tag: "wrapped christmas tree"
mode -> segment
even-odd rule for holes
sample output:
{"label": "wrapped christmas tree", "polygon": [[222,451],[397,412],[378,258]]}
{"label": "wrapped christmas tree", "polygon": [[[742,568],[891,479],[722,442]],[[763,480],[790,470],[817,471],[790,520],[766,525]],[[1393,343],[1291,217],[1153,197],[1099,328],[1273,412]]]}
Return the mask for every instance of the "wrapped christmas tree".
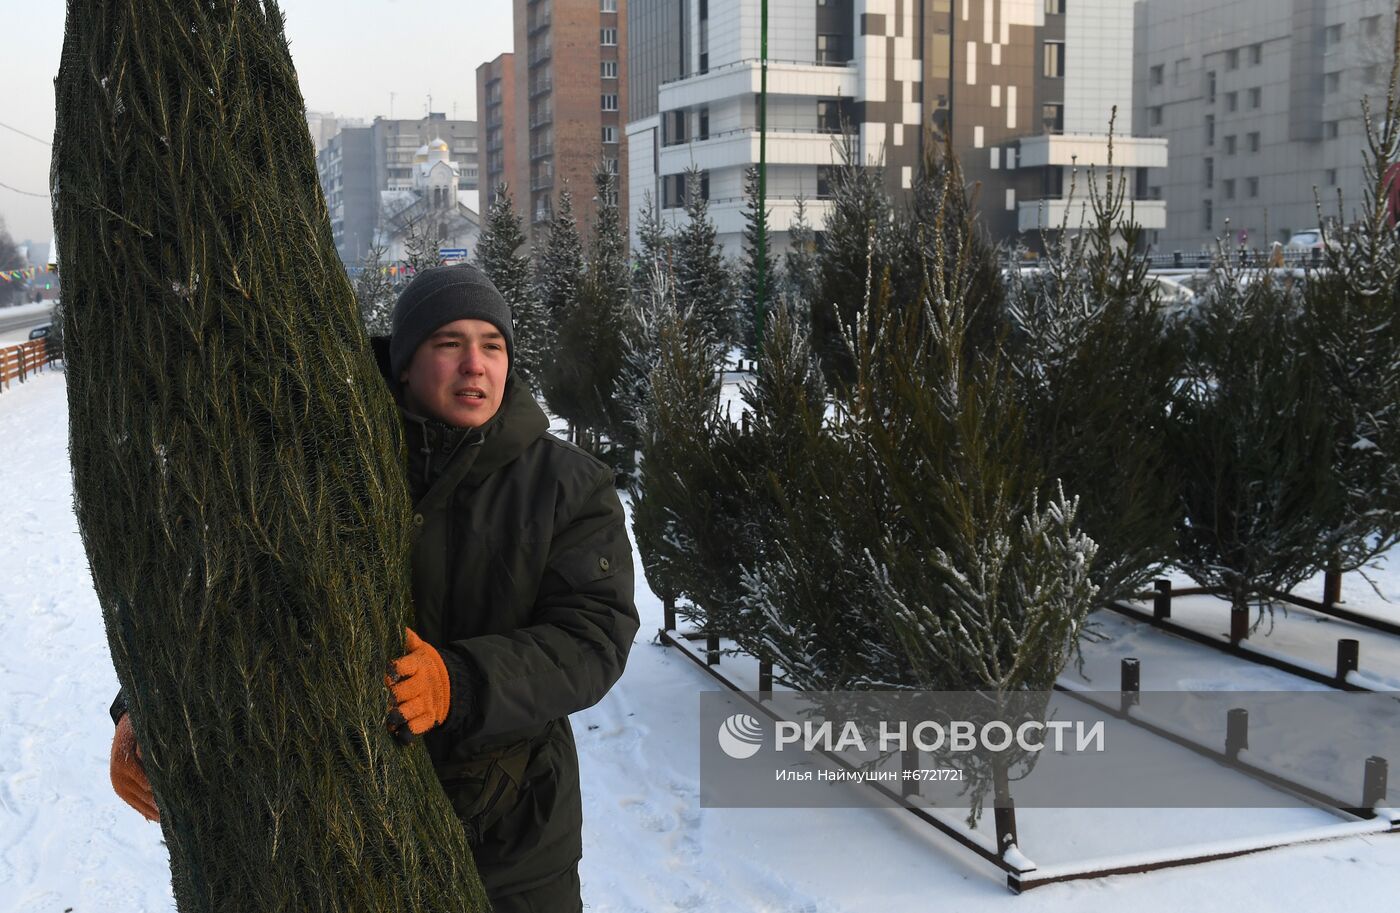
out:
{"label": "wrapped christmas tree", "polygon": [[385,727],[387,661],[401,653],[409,609],[410,504],[401,468],[396,413],[370,356],[350,286],[334,249],[296,80],[277,3],[70,0],[57,95],[53,188],[66,317],[71,444],[77,512],[116,667],[161,814],[177,905],[183,911],[467,911],[488,909],[462,829],[441,791],[425,749],[398,745]]}

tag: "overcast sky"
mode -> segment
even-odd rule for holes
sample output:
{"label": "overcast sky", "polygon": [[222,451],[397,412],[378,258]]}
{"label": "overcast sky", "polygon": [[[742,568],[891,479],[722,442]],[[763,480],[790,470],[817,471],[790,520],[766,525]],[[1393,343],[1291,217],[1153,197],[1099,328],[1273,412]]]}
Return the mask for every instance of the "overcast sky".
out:
{"label": "overcast sky", "polygon": [[[475,119],[475,68],[512,47],[511,4],[502,0],[459,2],[435,0],[282,0],[293,55],[308,109],[367,119],[390,115],[391,92],[394,117],[422,117],[431,93],[433,109],[465,119]],[[0,125],[0,184],[30,193],[47,193],[50,147],[12,132],[15,128],[47,142],[52,138],[54,119],[53,79],[61,46],[65,12],[63,0],[0,0],[0,20],[6,27],[5,51],[0,54]],[[0,215],[16,240],[48,241],[52,233],[49,201],[0,186]]]}

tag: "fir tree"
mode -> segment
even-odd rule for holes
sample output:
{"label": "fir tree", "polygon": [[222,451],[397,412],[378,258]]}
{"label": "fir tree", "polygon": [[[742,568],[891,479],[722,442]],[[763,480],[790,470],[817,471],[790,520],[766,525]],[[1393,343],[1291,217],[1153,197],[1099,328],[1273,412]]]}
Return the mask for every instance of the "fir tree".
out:
{"label": "fir tree", "polygon": [[702,192],[701,176],[698,169],[690,168],[686,175],[686,223],[675,232],[672,240],[675,268],[677,299],[681,310],[693,312],[712,342],[726,348],[735,340],[734,311],[730,298],[729,275],[717,237],[717,230],[708,213],[708,201]]}
{"label": "fir tree", "polygon": [[550,220],[536,256],[535,276],[538,299],[543,305],[552,325],[558,326],[564,313],[576,303],[579,289],[584,273],[584,258],[573,210],[571,191],[566,187],[559,193],[557,210]]}
{"label": "fir tree", "polygon": [[811,302],[816,294],[817,273],[816,234],[807,218],[805,197],[799,193],[795,201],[795,213],[789,228],[789,250],[784,254],[785,294],[789,309],[803,318],[803,324],[809,319]]}
{"label": "fir tree", "polygon": [[404,229],[404,255],[403,264],[406,268],[406,276],[410,277],[422,269],[443,265],[437,241],[429,236],[426,220],[420,218],[408,222]]}
{"label": "fir tree", "polygon": [[650,191],[646,191],[638,217],[637,233],[640,248],[635,252],[633,270],[633,290],[635,300],[645,302],[655,299],[655,288],[652,281],[660,274],[673,269],[671,244]]}
{"label": "fir tree", "polygon": [[854,324],[856,313],[869,302],[872,292],[888,274],[894,250],[892,208],[883,185],[883,167],[862,165],[853,143],[840,145],[842,161],[834,170],[832,204],[825,223],[825,232],[819,253],[816,290],[811,305],[813,344],[828,378],[850,380],[855,369],[845,339]]}
{"label": "fir tree", "polygon": [[[763,289],[763,310],[770,314],[779,296],[779,288],[774,260],[768,234],[759,237],[758,178],[757,168],[751,166],[745,170],[745,200],[743,244],[739,296],[738,328],[741,342],[746,356],[755,357],[758,351],[758,335],[763,317],[759,311],[760,284]],[[763,268],[760,276],[760,248],[762,252]],[[771,212],[763,212],[765,225]]]}
{"label": "fir tree", "polygon": [[1238,269],[1225,266],[1215,275],[1189,346],[1185,376],[1173,398],[1168,447],[1179,464],[1177,476],[1183,513],[1176,538],[1180,566],[1203,586],[1224,591],[1238,620],[1232,627],[1236,640],[1252,603],[1265,604],[1264,590],[1286,591],[1325,568],[1327,561],[1320,524],[1335,516],[1344,493],[1331,472],[1333,421],[1328,412],[1328,393],[1316,365],[1302,355],[1298,291],[1266,274],[1248,282]]}
{"label": "fir tree", "polygon": [[1319,519],[1322,549],[1332,570],[1355,571],[1400,541],[1400,240],[1390,222],[1389,203],[1400,175],[1400,109],[1393,75],[1383,123],[1375,124],[1368,100],[1362,99],[1368,141],[1363,169],[1367,185],[1358,220],[1345,224],[1338,199],[1338,223],[1346,227],[1325,232],[1325,269],[1311,273],[1306,288],[1302,334],[1307,357],[1316,365],[1327,391],[1327,413],[1334,419],[1331,465],[1334,481],[1345,493],[1334,516]]}
{"label": "fir tree", "polygon": [[76,510],[115,665],[158,803],[177,905],[183,911],[428,911],[489,909],[461,825],[439,787],[427,749],[398,745],[385,727],[385,663],[403,652],[403,631],[412,614],[408,561],[412,529],[395,408],[370,354],[350,284],[336,254],[279,9],[275,3],[105,4],[72,0],[58,77],[53,187],[69,354],[68,391]]}
{"label": "fir tree", "polygon": [[507,185],[501,184],[497,188],[487,219],[486,229],[477,246],[477,262],[512,308],[514,327],[512,366],[532,387],[538,389],[543,365],[549,356],[553,343],[549,316],[538,300],[529,258],[519,252],[526,240]]}
{"label": "fir tree", "polygon": [[388,268],[384,261],[385,247],[374,243],[361,261],[360,271],[354,282],[354,290],[362,322],[369,336],[384,337],[390,335],[392,309],[396,299],[395,284],[388,273]]}
{"label": "fir tree", "polygon": [[1171,399],[1181,371],[1181,350],[1158,306],[1145,259],[1137,254],[1141,230],[1131,222],[1125,185],[1110,179],[1102,193],[1091,173],[1092,223],[1081,233],[1062,232],[1048,245],[1043,267],[1034,274],[1010,274],[1010,355],[1026,418],[1029,451],[1047,477],[1060,479],[1065,489],[1080,498],[1079,522],[1099,546],[1091,573],[1103,602],[1130,598],[1158,573],[1172,552],[1178,512],[1167,441]]}

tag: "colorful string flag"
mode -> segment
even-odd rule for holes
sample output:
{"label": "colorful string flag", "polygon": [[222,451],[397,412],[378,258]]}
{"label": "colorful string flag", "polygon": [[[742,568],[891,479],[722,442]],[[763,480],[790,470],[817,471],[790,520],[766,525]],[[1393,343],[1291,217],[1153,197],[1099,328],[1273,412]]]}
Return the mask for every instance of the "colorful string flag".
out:
{"label": "colorful string flag", "polygon": [[24,279],[32,279],[37,275],[38,269],[34,267],[15,270],[0,270],[0,280],[8,282],[18,281]]}

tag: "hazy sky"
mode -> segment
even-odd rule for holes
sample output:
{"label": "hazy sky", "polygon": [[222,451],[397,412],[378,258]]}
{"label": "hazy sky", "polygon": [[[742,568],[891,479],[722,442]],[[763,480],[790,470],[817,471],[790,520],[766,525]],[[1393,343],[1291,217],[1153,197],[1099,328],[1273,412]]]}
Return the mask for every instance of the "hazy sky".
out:
{"label": "hazy sky", "polygon": [[[439,0],[282,0],[290,43],[308,109],[370,119],[377,115],[389,116],[392,97],[393,117],[422,117],[431,93],[433,109],[465,119],[475,119],[475,68],[512,47],[511,4],[502,0],[443,2]],[[5,128],[15,128],[43,140],[51,141],[54,124],[53,82],[62,41],[66,4],[60,0],[0,0],[0,21],[6,24],[5,50],[0,55],[0,125],[0,175],[0,184],[31,193],[47,193],[51,148]],[[0,215],[16,240],[47,241],[51,235],[50,201],[0,187]]]}

